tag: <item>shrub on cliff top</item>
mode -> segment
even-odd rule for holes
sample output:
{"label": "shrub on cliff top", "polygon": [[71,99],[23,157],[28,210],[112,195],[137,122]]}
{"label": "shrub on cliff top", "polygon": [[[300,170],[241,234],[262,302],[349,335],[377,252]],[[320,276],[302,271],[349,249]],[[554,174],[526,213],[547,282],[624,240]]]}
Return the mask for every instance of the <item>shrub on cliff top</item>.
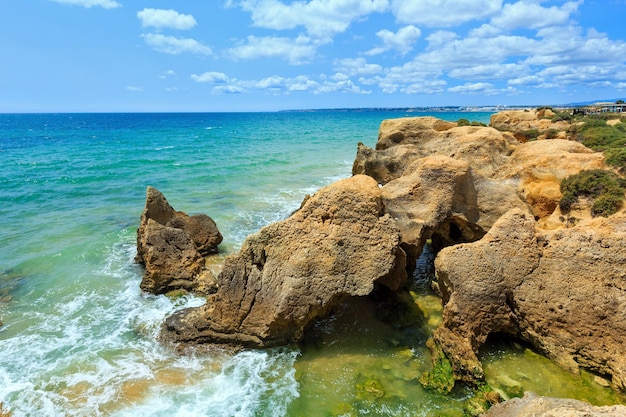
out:
{"label": "shrub on cliff top", "polygon": [[540,133],[537,129],[528,129],[528,130],[517,132],[516,136],[521,142],[533,141],[537,139]]}
{"label": "shrub on cliff top", "polygon": [[615,167],[621,174],[626,174],[626,147],[622,147],[620,148],[613,148],[609,149],[604,152],[605,157],[605,161],[607,165]]}
{"label": "shrub on cliff top", "polygon": [[565,213],[569,212],[573,204],[582,196],[593,200],[591,211],[592,216],[602,216],[606,217],[618,211],[622,205],[626,188],[626,180],[613,172],[597,169],[593,170],[582,171],[563,180],[560,185],[562,197],[559,203],[561,211]]}
{"label": "shrub on cliff top", "polygon": [[551,122],[566,121],[571,121],[575,118],[574,117],[573,115],[565,111],[559,111],[555,113],[555,115],[551,117]]}
{"label": "shrub on cliff top", "polygon": [[468,119],[464,118],[461,118],[456,122],[458,127],[463,126],[480,126],[484,127],[487,126],[486,124],[481,122],[475,121],[471,121],[471,123]]}
{"label": "shrub on cliff top", "polygon": [[611,148],[622,147],[626,145],[626,125],[620,123],[614,126],[608,125],[604,119],[588,118],[581,124],[577,125],[573,125],[570,131],[576,138],[580,142],[592,149],[598,151],[604,151]]}

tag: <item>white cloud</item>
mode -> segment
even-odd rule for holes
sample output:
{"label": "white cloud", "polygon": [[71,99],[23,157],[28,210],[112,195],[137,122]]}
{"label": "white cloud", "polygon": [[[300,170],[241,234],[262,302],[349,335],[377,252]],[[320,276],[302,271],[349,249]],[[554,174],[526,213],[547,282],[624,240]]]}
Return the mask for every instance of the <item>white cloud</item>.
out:
{"label": "white cloud", "polygon": [[265,92],[274,95],[288,95],[294,93],[303,93],[320,94],[340,92],[344,93],[369,94],[370,92],[362,89],[356,85],[347,77],[334,77],[330,80],[326,77],[321,75],[319,81],[305,75],[301,75],[294,77],[284,77],[275,75],[256,80],[240,80],[229,76],[220,72],[206,72],[200,75],[195,74],[190,77],[195,81],[214,85],[212,93],[243,93],[253,91]]}
{"label": "white cloud", "polygon": [[492,16],[500,11],[502,4],[502,0],[391,0],[391,9],[397,20],[403,23],[408,23],[417,24],[429,27],[453,27],[474,20],[484,19]]}
{"label": "white cloud", "polygon": [[81,6],[88,8],[95,7],[101,7],[106,9],[110,9],[114,8],[121,7],[121,4],[114,0],[52,0],[58,3],[65,4]]}
{"label": "white cloud", "polygon": [[429,35],[426,39],[428,42],[428,49],[434,49],[438,47],[454,41],[460,38],[455,32],[447,31],[439,30],[441,31],[436,31]]}
{"label": "white cloud", "polygon": [[552,65],[571,64],[584,65],[591,62],[623,64],[626,53],[626,41],[612,41],[604,34],[599,33],[594,30],[589,30],[586,37],[581,36],[578,28],[564,28],[545,28],[537,33],[542,37],[537,50],[529,54],[525,62],[532,65]]}
{"label": "white cloud", "polygon": [[205,72],[200,75],[192,74],[191,79],[197,82],[201,83],[220,84],[224,84],[229,82],[229,77],[225,74],[221,72]]}
{"label": "white cloud", "polygon": [[229,50],[229,55],[235,59],[278,58],[285,59],[291,64],[296,65],[311,61],[315,56],[317,48],[320,44],[312,41],[309,37],[304,36],[300,36],[295,39],[284,37],[264,37],[248,36],[245,43],[237,46]]}
{"label": "white cloud", "polygon": [[334,61],[334,70],[339,73],[344,73],[349,76],[364,75],[372,75],[380,73],[383,69],[381,65],[375,64],[368,64],[364,58],[347,58]]}
{"label": "white cloud", "polygon": [[160,34],[142,34],[141,36],[149,46],[157,51],[173,55],[178,55],[184,53],[190,53],[200,55],[212,56],[213,54],[212,50],[194,39],[188,38],[180,38],[172,36],[167,36]]}
{"label": "white cloud", "polygon": [[435,94],[443,92],[447,83],[442,80],[434,80],[432,81],[424,81],[419,83],[415,83],[411,84],[406,87],[402,88],[401,91],[407,94]]}
{"label": "white cloud", "polygon": [[137,13],[137,16],[140,20],[143,27],[167,28],[185,30],[193,28],[197,23],[192,15],[181,14],[174,10],[157,9],[149,8],[145,8]]}
{"label": "white cloud", "polygon": [[538,75],[547,79],[560,85],[583,84],[592,85],[596,82],[598,86],[606,82],[608,86],[615,80],[620,80],[626,78],[626,71],[623,66],[589,64],[587,65],[571,65],[551,66],[539,71]]}
{"label": "white cloud", "polygon": [[452,69],[448,74],[451,77],[470,80],[484,79],[495,80],[505,79],[513,77],[520,77],[530,72],[529,66],[515,63],[494,63],[496,64],[476,65],[470,65],[459,68]]}
{"label": "white cloud", "polygon": [[[412,65],[426,69],[444,71],[448,72],[473,68],[479,63],[483,71],[488,68],[492,70],[497,66],[502,65],[508,61],[527,56],[536,52],[541,47],[536,40],[520,36],[507,36],[501,35],[489,39],[475,38],[459,38],[433,47],[429,47],[427,52],[417,55],[413,60]],[[522,65],[527,64],[522,61]]]}
{"label": "white cloud", "polygon": [[530,75],[523,77],[515,78],[508,80],[508,84],[511,85],[516,85],[518,86],[527,85],[531,86],[536,85],[541,85],[544,83],[545,79],[536,75]]}
{"label": "white cloud", "polygon": [[377,32],[376,34],[383,42],[383,46],[371,49],[371,50],[365,53],[368,55],[376,55],[391,49],[397,50],[404,55],[412,49],[415,42],[421,35],[420,29],[412,25],[408,25],[399,29],[397,33],[394,33],[386,29]]}
{"label": "white cloud", "polygon": [[501,29],[488,24],[484,24],[479,27],[472,29],[469,34],[470,37],[481,38],[489,38],[500,34],[502,31]]}
{"label": "white cloud", "polygon": [[158,77],[162,79],[167,79],[171,78],[176,77],[176,72],[173,70],[166,70]]}
{"label": "white cloud", "polygon": [[449,88],[448,89],[449,92],[464,94],[479,94],[494,95],[498,93],[494,88],[494,86],[490,83],[469,83],[462,85]]}
{"label": "white cloud", "polygon": [[130,86],[126,86],[125,89],[128,91],[137,92],[141,92],[144,90],[141,87],[132,85],[128,85]]}
{"label": "white cloud", "polygon": [[[322,38],[327,38],[345,31],[353,21],[376,12],[384,12],[388,6],[388,0],[321,0],[299,1],[286,4],[278,0],[244,0],[239,3],[244,11],[250,12],[254,26],[271,29],[282,30],[294,29],[302,25],[311,36]],[[233,1],[228,3],[232,5]]]}
{"label": "white cloud", "polygon": [[582,1],[571,1],[564,4],[560,7],[555,6],[549,7],[542,7],[537,1],[529,0],[521,0],[515,3],[503,5],[501,14],[492,18],[491,24],[498,27],[509,30],[520,28],[524,28],[535,29],[557,25],[562,25],[568,22],[571,14],[577,10]]}
{"label": "white cloud", "polygon": [[215,93],[236,94],[240,94],[245,92],[245,89],[235,85],[220,85],[222,86],[218,86],[214,87],[213,92]]}

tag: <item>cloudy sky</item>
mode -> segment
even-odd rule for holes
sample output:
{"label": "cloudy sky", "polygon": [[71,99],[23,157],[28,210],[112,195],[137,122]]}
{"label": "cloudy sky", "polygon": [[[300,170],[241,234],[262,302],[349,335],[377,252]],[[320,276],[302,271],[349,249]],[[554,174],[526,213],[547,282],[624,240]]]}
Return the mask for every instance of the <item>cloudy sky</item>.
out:
{"label": "cloudy sky", "polygon": [[553,104],[626,97],[626,0],[270,0],[1,0],[0,5],[0,112],[131,111],[266,111],[289,109],[355,107],[401,107],[405,106]]}

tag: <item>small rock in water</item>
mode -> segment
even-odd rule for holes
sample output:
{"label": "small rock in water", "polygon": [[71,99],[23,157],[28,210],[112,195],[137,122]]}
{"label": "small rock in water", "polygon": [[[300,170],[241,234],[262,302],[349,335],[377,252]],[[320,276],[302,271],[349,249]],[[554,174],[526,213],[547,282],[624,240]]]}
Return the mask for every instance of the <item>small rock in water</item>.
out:
{"label": "small rock in water", "polygon": [[594,382],[603,387],[610,387],[610,381],[602,377],[596,375],[593,379]]}

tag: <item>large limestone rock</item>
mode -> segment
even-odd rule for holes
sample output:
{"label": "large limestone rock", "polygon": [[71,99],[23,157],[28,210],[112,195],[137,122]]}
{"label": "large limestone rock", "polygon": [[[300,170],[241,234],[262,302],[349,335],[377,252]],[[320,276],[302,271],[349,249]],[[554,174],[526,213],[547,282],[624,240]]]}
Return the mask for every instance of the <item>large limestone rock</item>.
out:
{"label": "large limestone rock", "polygon": [[136,261],[146,267],[141,287],[144,291],[159,294],[178,289],[201,292],[211,292],[214,288],[210,272],[205,268],[204,256],[217,252],[218,245],[223,239],[215,223],[209,216],[201,214],[191,216],[173,209],[159,190],[148,186],[146,193],[146,204],[137,233],[137,250]]}
{"label": "large limestone rock", "polygon": [[599,407],[591,405],[585,402],[571,399],[562,399],[543,397],[538,396],[533,393],[526,393],[523,398],[515,398],[496,405],[489,409],[482,417],[621,417],[626,416],[626,406],[620,405]]}
{"label": "large limestone rock", "polygon": [[538,266],[540,254],[535,235],[535,221],[531,215],[515,208],[501,217],[480,241],[447,247],[438,253],[435,263],[437,281],[445,305],[442,326],[436,330],[434,336],[451,360],[457,379],[470,380],[482,377],[482,368],[476,354],[489,335],[498,332],[518,334],[517,321],[510,304],[516,289],[533,270]]}
{"label": "large limestone rock", "polygon": [[380,128],[379,139],[375,150],[359,143],[353,169],[353,174],[365,174],[374,177],[379,183],[384,184],[401,176],[406,168],[418,158],[433,155],[441,155],[465,161],[470,164],[477,175],[484,177],[492,177],[499,167],[505,163],[518,142],[512,135],[489,127],[471,126],[456,127],[456,123],[440,121],[431,117],[418,117],[387,120],[383,121]]}
{"label": "large limestone rock", "polygon": [[548,217],[554,212],[561,197],[560,184],[562,180],[583,170],[600,169],[606,169],[603,154],[591,150],[578,142],[559,139],[551,139],[526,143],[516,148],[505,165],[501,167],[497,177],[504,179],[515,179],[518,184],[517,193],[528,204],[536,218],[541,219]]}
{"label": "large limestone rock", "polygon": [[443,325],[435,331],[435,338],[454,364],[458,379],[470,380],[481,377],[482,371],[476,353],[489,334],[500,332],[511,334],[529,342],[563,367],[574,372],[581,366],[611,378],[614,387],[624,390],[626,379],[626,270],[626,218],[622,215],[596,219],[586,226],[547,231],[536,228],[532,215],[515,210],[504,215],[480,241],[449,247],[439,252],[435,264],[438,282],[445,303]]}
{"label": "large limestone rock", "polygon": [[[546,220],[555,213],[561,196],[560,183],[566,177],[587,169],[606,169],[603,156],[574,141],[555,139],[521,143],[508,132],[501,132],[491,127],[469,126],[458,127],[454,122],[437,123],[435,118],[426,117],[397,119],[382,122],[376,150],[359,143],[352,173],[370,175],[383,185],[399,180],[405,175],[415,177],[413,166],[421,159],[436,156],[444,156],[456,161],[462,161],[468,165],[472,186],[465,189],[472,191],[466,200],[473,206],[465,208],[478,214],[469,220],[472,227],[486,231],[508,210],[514,208],[530,210],[543,227],[557,228],[569,226],[566,218],[557,217]],[[509,112],[501,116],[508,120],[548,120],[536,119],[548,110],[539,112]],[[425,208],[405,206],[408,211],[424,211]],[[423,200],[408,203],[412,206],[422,204]],[[394,209],[394,217],[401,218],[398,209]],[[431,182],[432,189],[440,186]],[[494,114],[491,120],[499,120]]]}
{"label": "large limestone rock", "polygon": [[400,178],[389,182],[382,187],[382,195],[386,210],[396,221],[401,231],[403,248],[409,256],[409,262],[414,264],[421,253],[426,239],[433,238],[440,240],[435,243],[442,247],[454,243],[476,241],[484,235],[484,230],[474,225],[479,217],[477,198],[471,171],[467,162],[438,155],[421,158],[413,162]]}
{"label": "large limestone rock", "polygon": [[456,123],[444,121],[434,117],[422,117],[418,118],[407,118],[387,119],[382,122],[379,131],[378,141],[376,147],[377,150],[383,150],[401,144],[416,144],[428,142],[433,138],[432,132],[442,132],[450,129],[456,126]]}
{"label": "large limestone rock", "polygon": [[626,259],[626,218],[622,214],[604,218],[598,218],[586,226],[537,233],[538,244],[542,250],[540,264],[524,281],[514,293],[512,304],[519,319],[520,335],[544,352],[557,363],[574,372],[581,366],[603,375],[611,376],[614,387],[626,392]]}
{"label": "large limestone rock", "polygon": [[246,239],[240,251],[227,259],[218,279],[219,288],[203,307],[180,311],[167,319],[163,332],[164,339],[182,343],[224,343],[256,347],[279,345],[299,340],[305,328],[315,319],[325,315],[346,297],[369,295],[379,284],[395,290],[406,282],[405,255],[400,246],[399,230],[392,218],[384,213],[380,189],[371,177],[358,175],[330,185],[304,201],[302,207],[289,218],[281,222],[268,225]]}
{"label": "large limestone rock", "polygon": [[439,121],[431,117],[416,117],[382,121],[376,150],[359,143],[352,173],[370,175],[383,185],[398,179],[404,175],[412,164],[422,158],[433,156],[443,156],[459,161],[463,161],[468,165],[472,182],[472,193],[476,195],[472,203],[478,202],[476,218],[471,221],[479,228],[487,230],[507,209],[514,207],[524,208],[526,204],[516,195],[517,185],[516,180],[508,179],[500,182],[497,174],[508,161],[511,154],[519,143],[512,135],[489,127],[473,126],[456,126],[456,123]]}

